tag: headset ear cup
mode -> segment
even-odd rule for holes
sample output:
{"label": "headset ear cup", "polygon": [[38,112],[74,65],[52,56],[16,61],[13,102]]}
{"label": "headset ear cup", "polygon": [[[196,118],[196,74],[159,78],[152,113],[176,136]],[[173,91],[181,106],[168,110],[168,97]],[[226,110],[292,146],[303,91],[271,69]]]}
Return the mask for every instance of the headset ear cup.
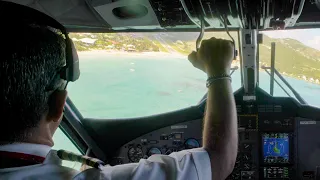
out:
{"label": "headset ear cup", "polygon": [[67,68],[65,69],[66,71],[65,73],[66,75],[64,79],[68,81],[72,81],[72,82],[76,81],[79,77],[80,76],[79,61],[78,55],[74,44],[72,41],[69,37],[66,37],[66,62]]}
{"label": "headset ear cup", "polygon": [[[63,69],[56,73],[60,73],[60,78],[64,80],[74,82],[79,78],[80,74],[79,65],[79,61],[76,49],[72,41],[68,36],[68,34],[64,26],[57,21],[53,18],[49,16],[44,13],[32,8],[22,5],[7,1],[0,1],[0,10],[1,14],[6,14],[11,17],[9,23],[17,24],[21,23],[29,25],[32,24],[45,27],[50,27],[61,31],[65,35],[66,41],[65,39],[66,45],[66,66],[62,68]],[[19,12],[19,16],[15,16],[14,12]],[[3,23],[6,24],[6,22]]]}

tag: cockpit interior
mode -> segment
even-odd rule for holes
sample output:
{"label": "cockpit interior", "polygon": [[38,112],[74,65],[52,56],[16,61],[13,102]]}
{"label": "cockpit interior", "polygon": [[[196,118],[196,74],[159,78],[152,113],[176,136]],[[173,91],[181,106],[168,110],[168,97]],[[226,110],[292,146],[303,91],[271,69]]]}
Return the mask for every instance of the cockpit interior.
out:
{"label": "cockpit interior", "polygon": [[[64,25],[68,32],[82,35],[88,37],[88,33],[118,35],[129,34],[135,38],[142,34],[156,33],[155,39],[168,49],[168,53],[176,49],[165,43],[160,35],[172,34],[172,36],[185,33],[194,36],[194,49],[198,48],[203,38],[215,37],[216,34],[222,34],[234,42],[236,47],[235,56],[239,63],[233,67],[231,73],[239,73],[238,78],[232,78],[239,86],[234,86],[234,94],[237,109],[239,140],[237,160],[233,171],[228,178],[236,180],[265,179],[320,179],[320,104],[317,100],[310,104],[291,82],[287,79],[282,66],[279,65],[279,54],[287,49],[276,50],[278,43],[270,42],[262,33],[289,31],[310,29],[315,30],[320,27],[320,0],[262,0],[258,1],[242,0],[233,1],[229,0],[122,0],[30,0],[26,1],[10,0],[10,1],[31,7],[50,15]],[[202,129],[206,100],[206,91],[198,97],[198,101],[173,110],[167,108],[164,112],[152,111],[144,115],[141,113],[137,116],[125,115],[126,111],[133,110],[147,100],[151,103],[157,104],[157,99],[149,99],[149,95],[157,89],[146,92],[135,98],[128,108],[123,109],[111,98],[106,100],[99,98],[95,82],[101,84],[120,77],[112,75],[117,69],[118,65],[112,64],[101,67],[91,64],[92,68],[111,73],[107,76],[101,76],[95,72],[88,72],[81,67],[89,64],[82,65],[82,56],[79,55],[81,74],[79,81],[86,78],[86,73],[93,77],[88,85],[74,86],[70,83],[71,88],[65,107],[64,117],[60,128],[81,153],[98,158],[113,166],[123,164],[137,162],[141,159],[157,154],[169,154],[173,152],[202,146]],[[123,112],[123,116],[116,117],[83,115],[89,110],[93,115],[96,110],[91,103],[95,103],[99,110],[106,108],[103,103],[110,104],[114,111]],[[160,89],[163,81],[157,77],[128,88],[140,89],[152,83]],[[85,99],[91,98],[89,102],[82,102],[85,106],[79,108],[73,94],[75,90]],[[320,94],[320,84],[314,79],[314,88],[310,94],[316,100]],[[320,76],[320,61],[318,57],[311,62],[316,64],[312,73]],[[291,56],[289,60],[296,69],[304,64]],[[160,92],[159,98],[167,99],[168,108],[171,102],[167,92]],[[129,77],[134,75],[122,74],[127,78],[117,83],[122,83],[124,87],[131,82]],[[268,54],[263,57],[261,52],[268,40]],[[129,67],[131,74],[140,71],[136,60],[134,69]],[[116,97],[126,97],[121,88],[113,90],[118,92]],[[177,65],[176,71],[187,75],[183,67]],[[107,96],[110,88],[107,83],[103,87]],[[143,108],[158,109],[161,105],[156,105]],[[148,69],[149,73],[159,73],[157,69]],[[284,94],[276,95],[275,89],[282,90]],[[134,50],[133,46],[127,45],[128,51]],[[291,52],[300,53],[307,50],[302,49]],[[192,83],[204,82],[195,78]],[[289,46],[285,42],[278,40],[285,47]],[[313,48],[313,52],[320,54],[320,51]],[[262,84],[267,84],[269,88],[262,88]],[[164,76],[167,81],[174,77]],[[189,95],[180,95],[187,100]],[[268,78],[262,78],[261,72]],[[89,39],[85,44],[90,44]]]}

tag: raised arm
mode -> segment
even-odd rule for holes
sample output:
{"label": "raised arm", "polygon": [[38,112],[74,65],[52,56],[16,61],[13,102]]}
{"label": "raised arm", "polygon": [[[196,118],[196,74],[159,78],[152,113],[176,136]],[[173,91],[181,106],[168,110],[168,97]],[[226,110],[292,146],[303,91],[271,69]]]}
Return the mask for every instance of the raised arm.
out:
{"label": "raised arm", "polygon": [[203,146],[208,152],[210,158],[212,173],[212,179],[217,180],[224,179],[232,172],[237,155],[238,141],[237,122],[237,118],[234,98],[230,80],[226,78],[218,79],[223,76],[230,73],[230,69],[233,56],[233,46],[231,42],[226,40],[211,38],[212,39],[202,41],[200,51],[191,53],[189,57],[190,62],[197,68],[207,73],[208,77],[217,77],[217,79],[209,86],[207,99],[206,110],[204,121],[203,138]]}
{"label": "raised arm", "polygon": [[[106,179],[133,179],[181,180],[189,179],[208,180],[211,178],[215,180],[224,180],[232,172],[236,158],[237,148],[237,125],[235,105],[230,80],[218,77],[229,73],[233,54],[233,45],[229,41],[213,39],[203,41],[200,50],[196,53],[191,53],[189,59],[193,65],[207,73],[209,77],[216,79],[209,87],[206,113],[204,122],[203,139],[203,148],[190,149],[172,153],[169,155],[155,155],[151,156],[147,159],[142,159],[137,163],[123,165],[121,166],[105,167],[99,172],[99,176]],[[90,177],[85,174],[91,171],[84,171],[83,176]]]}

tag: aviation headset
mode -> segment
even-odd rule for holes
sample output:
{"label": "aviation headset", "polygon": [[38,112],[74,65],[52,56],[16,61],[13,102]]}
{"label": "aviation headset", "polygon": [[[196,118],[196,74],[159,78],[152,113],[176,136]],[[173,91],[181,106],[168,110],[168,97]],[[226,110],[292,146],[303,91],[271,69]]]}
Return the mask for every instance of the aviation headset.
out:
{"label": "aviation headset", "polygon": [[10,2],[4,1],[0,1],[0,8],[1,14],[5,13],[8,16],[12,15],[14,20],[17,20],[17,22],[9,22],[11,23],[15,23],[19,25],[18,23],[22,23],[27,25],[31,25],[33,24],[42,27],[49,27],[60,31],[64,36],[66,46],[65,51],[66,49],[66,63],[64,67],[57,72],[60,76],[60,78],[68,82],[70,81],[74,82],[79,78],[80,74],[79,65],[79,61],[77,53],[74,45],[71,39],[69,38],[68,33],[64,26],[57,21],[51,17],[39,11],[29,7]]}

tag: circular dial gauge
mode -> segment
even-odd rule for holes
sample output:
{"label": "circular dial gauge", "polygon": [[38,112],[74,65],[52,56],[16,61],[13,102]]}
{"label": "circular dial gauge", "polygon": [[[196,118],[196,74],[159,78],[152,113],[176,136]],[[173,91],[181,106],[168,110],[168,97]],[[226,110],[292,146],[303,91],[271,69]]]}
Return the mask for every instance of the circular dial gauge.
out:
{"label": "circular dial gauge", "polygon": [[191,139],[187,139],[185,142],[185,148],[187,149],[191,149],[200,147],[200,145],[198,141],[196,139],[190,138]]}
{"label": "circular dial gauge", "polygon": [[162,154],[160,149],[155,147],[152,148],[148,150],[150,151],[148,151],[147,156],[151,156],[155,154]]}
{"label": "circular dial gauge", "polygon": [[139,147],[131,147],[128,151],[128,157],[131,162],[139,162],[139,160],[143,158],[143,152],[141,148]]}

